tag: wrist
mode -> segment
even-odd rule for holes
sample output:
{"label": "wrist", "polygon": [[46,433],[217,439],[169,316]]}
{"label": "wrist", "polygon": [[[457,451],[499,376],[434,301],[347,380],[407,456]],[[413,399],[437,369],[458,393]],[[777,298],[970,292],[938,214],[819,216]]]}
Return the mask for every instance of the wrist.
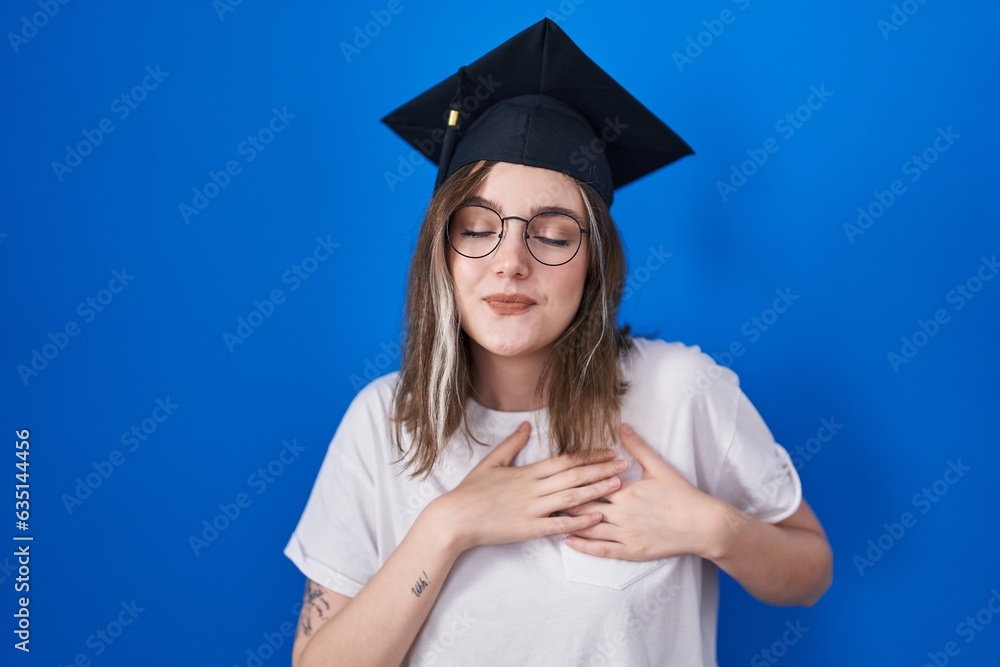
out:
{"label": "wrist", "polygon": [[419,530],[427,534],[452,558],[456,558],[471,546],[455,520],[454,513],[448,510],[446,496],[441,496],[431,501],[419,514],[414,525],[415,530],[419,526]]}
{"label": "wrist", "polygon": [[698,555],[703,558],[715,562],[725,558],[731,550],[731,546],[750,520],[749,516],[723,500],[714,499],[710,511],[710,517],[707,523],[707,538]]}

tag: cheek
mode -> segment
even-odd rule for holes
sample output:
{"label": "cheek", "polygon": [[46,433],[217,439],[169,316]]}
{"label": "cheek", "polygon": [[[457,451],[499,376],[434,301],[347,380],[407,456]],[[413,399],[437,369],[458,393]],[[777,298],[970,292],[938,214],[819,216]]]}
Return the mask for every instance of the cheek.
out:
{"label": "cheek", "polygon": [[573,310],[574,314],[581,307],[584,291],[584,280],[582,277],[581,280],[578,284],[574,293],[573,302],[575,306]]}
{"label": "cheek", "polygon": [[557,276],[553,276],[553,280],[549,283],[554,285],[558,284],[558,299],[561,306],[560,310],[565,312],[571,317],[578,309],[582,300],[586,275],[586,271],[573,271]]}
{"label": "cheek", "polygon": [[583,261],[575,269],[572,282],[575,294],[577,298],[577,303],[582,298],[588,274],[588,261]]}
{"label": "cheek", "polygon": [[445,248],[445,262],[446,268],[450,276],[454,277],[454,252],[449,248]]}
{"label": "cheek", "polygon": [[447,270],[454,288],[457,294],[462,281],[462,268],[459,262],[456,261],[454,252],[449,249],[446,253],[446,264]]}
{"label": "cheek", "polygon": [[471,287],[475,282],[474,277],[467,263],[461,258],[456,259],[449,257],[447,263],[457,307],[461,308],[463,303],[468,300]]}

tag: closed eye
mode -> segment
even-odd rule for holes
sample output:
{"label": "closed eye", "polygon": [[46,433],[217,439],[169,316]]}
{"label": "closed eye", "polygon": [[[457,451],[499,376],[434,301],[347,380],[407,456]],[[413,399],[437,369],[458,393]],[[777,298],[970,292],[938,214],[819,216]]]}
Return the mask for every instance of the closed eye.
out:
{"label": "closed eye", "polygon": [[535,236],[531,237],[538,241],[547,245],[554,247],[567,247],[571,244],[569,241],[558,239],[554,239],[543,237]]}

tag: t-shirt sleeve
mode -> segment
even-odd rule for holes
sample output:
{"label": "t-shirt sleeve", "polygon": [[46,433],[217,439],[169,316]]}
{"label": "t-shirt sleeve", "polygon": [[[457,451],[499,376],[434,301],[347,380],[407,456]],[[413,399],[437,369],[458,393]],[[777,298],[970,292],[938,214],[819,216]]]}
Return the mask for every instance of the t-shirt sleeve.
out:
{"label": "t-shirt sleeve", "polygon": [[379,443],[384,442],[385,420],[371,404],[378,401],[370,384],[354,400],[345,414],[329,446],[303,513],[285,549],[284,553],[306,577],[331,590],[353,598],[379,569],[378,536],[375,470],[379,467],[376,459]]}
{"label": "t-shirt sleeve", "polygon": [[720,467],[719,474],[712,494],[759,520],[770,523],[777,523],[790,516],[798,509],[802,498],[801,481],[787,451],[775,441],[771,432],[756,409],[740,388],[735,386],[736,399],[733,434]]}

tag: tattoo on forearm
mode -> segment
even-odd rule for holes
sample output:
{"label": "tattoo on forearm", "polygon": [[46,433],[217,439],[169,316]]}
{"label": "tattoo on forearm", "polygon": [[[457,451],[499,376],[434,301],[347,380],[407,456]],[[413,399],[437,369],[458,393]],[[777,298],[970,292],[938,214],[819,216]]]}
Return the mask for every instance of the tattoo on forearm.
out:
{"label": "tattoo on forearm", "polygon": [[427,575],[425,571],[422,571],[423,576],[419,578],[417,582],[411,589],[414,595],[419,598],[420,596],[429,585],[430,582],[427,579]]}
{"label": "tattoo on forearm", "polygon": [[324,611],[329,611],[330,607],[329,603],[324,599],[325,590],[307,578],[306,590],[303,601],[302,610],[300,616],[300,625],[304,634],[307,636],[311,635],[313,628],[313,613],[317,614],[319,619],[325,619]]}

